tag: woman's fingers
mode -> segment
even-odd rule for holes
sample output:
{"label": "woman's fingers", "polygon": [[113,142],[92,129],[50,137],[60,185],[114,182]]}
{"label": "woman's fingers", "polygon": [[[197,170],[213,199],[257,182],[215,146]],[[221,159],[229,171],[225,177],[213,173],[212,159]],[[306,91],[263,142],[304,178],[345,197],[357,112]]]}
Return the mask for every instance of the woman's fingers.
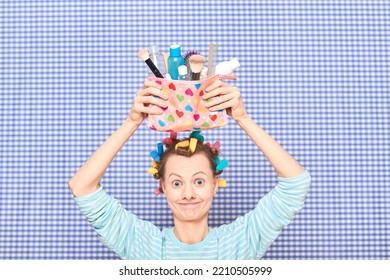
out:
{"label": "woman's fingers", "polygon": [[162,99],[167,100],[168,98],[168,96],[162,92],[162,86],[159,84],[153,81],[148,81],[148,80],[144,82],[144,86],[141,90],[137,92],[137,96],[149,96],[151,95],[160,97]]}
{"label": "woman's fingers", "polygon": [[224,103],[232,99],[237,96],[233,93],[229,93],[231,94],[221,95],[217,97],[208,99],[205,104],[206,108],[209,108],[214,106],[217,105]]}
{"label": "woman's fingers", "polygon": [[164,108],[166,108],[168,105],[166,101],[160,99],[153,96],[136,96],[135,101],[135,103],[140,104],[144,105],[142,106],[147,106],[150,104],[151,104]]}
{"label": "woman's fingers", "polygon": [[158,114],[162,114],[163,112],[163,111],[160,106],[152,107],[146,106],[142,103],[135,103],[133,109],[134,107],[134,111],[139,113],[147,115],[147,114],[151,114],[155,115]]}
{"label": "woman's fingers", "polygon": [[203,96],[203,99],[208,99],[218,95],[225,94],[238,90],[236,87],[220,82],[222,81],[218,81],[206,89],[206,91]]}
{"label": "woman's fingers", "polygon": [[160,89],[162,88],[162,85],[159,84],[154,81],[146,80],[144,83],[144,84],[143,88],[146,89],[144,88],[152,87]]}
{"label": "woman's fingers", "polygon": [[220,87],[207,94],[206,93],[203,97],[206,101],[206,107],[211,107],[221,103],[225,102],[234,98],[240,97],[240,93],[238,89],[239,88],[229,86],[227,87]]}
{"label": "woman's fingers", "polygon": [[215,104],[207,108],[211,111],[215,111],[232,108],[236,107],[239,103],[239,98],[234,98],[232,99],[228,99],[227,101],[220,103]]}
{"label": "woman's fingers", "polygon": [[213,85],[207,89],[211,91],[205,93],[203,97],[206,101],[206,107],[211,111],[216,111],[225,109],[229,116],[236,120],[245,115],[246,115],[246,111],[243,102],[239,89],[223,83],[213,83]]}
{"label": "woman's fingers", "polygon": [[218,79],[216,80],[209,86],[205,89],[206,92],[210,92],[219,87],[225,84],[220,80]]}
{"label": "woman's fingers", "polygon": [[[147,115],[158,115],[163,113],[162,107],[166,109],[167,105],[164,101],[168,98],[161,92],[162,86],[154,81],[145,81],[142,89],[137,92],[134,98],[133,104],[130,112],[128,118],[140,124]],[[153,106],[149,108],[149,103],[157,106],[158,107]]]}
{"label": "woman's fingers", "polygon": [[206,93],[201,97],[206,100],[223,95],[229,94],[233,92],[238,92],[237,88],[235,87],[220,87],[208,93]]}
{"label": "woman's fingers", "polygon": [[137,96],[157,96],[165,100],[169,99],[168,98],[168,96],[163,93],[160,89],[153,87],[147,87],[147,88],[140,90],[137,94]]}

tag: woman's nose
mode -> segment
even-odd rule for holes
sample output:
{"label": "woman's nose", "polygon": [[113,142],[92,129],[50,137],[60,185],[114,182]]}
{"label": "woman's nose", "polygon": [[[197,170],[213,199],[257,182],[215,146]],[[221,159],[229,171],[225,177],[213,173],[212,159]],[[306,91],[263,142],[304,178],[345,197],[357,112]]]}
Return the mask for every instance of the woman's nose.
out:
{"label": "woman's nose", "polygon": [[192,186],[190,185],[186,185],[184,189],[183,198],[187,199],[188,200],[195,198],[196,198],[196,195]]}

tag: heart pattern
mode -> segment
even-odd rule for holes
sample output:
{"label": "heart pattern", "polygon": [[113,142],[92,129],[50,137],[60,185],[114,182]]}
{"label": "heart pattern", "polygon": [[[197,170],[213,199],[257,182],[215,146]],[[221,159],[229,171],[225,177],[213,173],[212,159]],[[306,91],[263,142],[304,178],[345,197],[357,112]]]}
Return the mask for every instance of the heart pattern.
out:
{"label": "heart pattern", "polygon": [[169,86],[170,89],[174,91],[176,90],[176,87],[174,83],[170,83]]}
{"label": "heart pattern", "polygon": [[193,112],[193,109],[191,105],[187,105],[185,108],[186,111]]}
{"label": "heart pattern", "polygon": [[224,126],[227,122],[227,118],[225,110],[219,110],[215,112],[209,112],[208,105],[214,99],[210,98],[206,100],[202,98],[207,94],[205,88],[209,85],[208,82],[199,81],[195,84],[186,82],[163,79],[157,79],[156,77],[155,82],[161,85],[161,91],[164,96],[159,97],[157,96],[153,96],[157,99],[167,99],[167,107],[163,108],[161,106],[163,113],[159,115],[149,115],[147,126],[152,130],[168,132],[177,131],[191,131],[195,128],[204,130],[212,128]]}
{"label": "heart pattern", "polygon": [[169,89],[168,88],[164,86],[162,89],[163,94],[167,96],[168,94],[169,96]]}
{"label": "heart pattern", "polygon": [[176,113],[179,118],[181,118],[184,114],[184,112],[177,110],[176,109]]}
{"label": "heart pattern", "polygon": [[176,96],[179,101],[182,102],[184,100],[184,96],[179,94],[176,95]]}
{"label": "heart pattern", "polygon": [[193,96],[193,93],[191,89],[189,87],[185,92],[186,95]]}
{"label": "heart pattern", "polygon": [[206,107],[204,106],[200,106],[199,108],[199,112],[207,112],[208,111]]}

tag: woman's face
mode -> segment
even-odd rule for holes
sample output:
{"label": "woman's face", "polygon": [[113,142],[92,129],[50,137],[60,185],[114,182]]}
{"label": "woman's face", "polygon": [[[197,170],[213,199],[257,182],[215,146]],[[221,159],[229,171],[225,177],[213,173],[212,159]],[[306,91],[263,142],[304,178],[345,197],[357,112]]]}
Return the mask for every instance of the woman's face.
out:
{"label": "woman's face", "polygon": [[177,155],[170,155],[167,161],[165,170],[164,179],[159,181],[164,191],[169,206],[175,219],[182,221],[199,221],[206,218],[214,196],[218,189],[218,178],[213,173],[211,169],[210,164],[205,154],[201,153],[188,157]]}

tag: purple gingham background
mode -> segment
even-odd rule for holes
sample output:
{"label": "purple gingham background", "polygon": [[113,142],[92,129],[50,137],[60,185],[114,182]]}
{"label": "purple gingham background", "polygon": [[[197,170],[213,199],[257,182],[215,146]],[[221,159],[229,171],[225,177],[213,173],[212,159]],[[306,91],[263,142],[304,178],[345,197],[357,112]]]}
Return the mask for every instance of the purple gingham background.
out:
{"label": "purple gingham background", "polygon": [[[0,180],[0,259],[117,259],[116,255],[99,242],[97,236],[79,212],[67,187],[67,182],[98,146],[118,128],[127,116],[134,96],[146,77],[146,67],[137,57],[138,50],[154,43],[167,53],[170,44],[179,43],[184,50],[197,49],[206,55],[210,41],[219,43],[219,61],[238,57],[242,67],[234,73],[239,77],[233,84],[239,87],[250,115],[294,156],[311,174],[313,182],[304,208],[265,255],[264,259],[388,259],[390,254],[390,184],[389,73],[390,1],[161,1],[1,1],[1,11]],[[221,140],[223,154],[231,163],[222,176],[228,181],[228,188],[217,195],[210,216],[211,227],[228,223],[252,209],[258,200],[276,184],[276,174],[257,148],[235,123],[231,121],[226,127],[204,132],[207,141]],[[146,171],[150,164],[149,152],[166,134],[148,130],[144,123],[114,160],[102,181],[106,190],[120,200],[129,210],[161,227],[173,225],[164,197],[155,197],[152,191],[158,184]]]}

